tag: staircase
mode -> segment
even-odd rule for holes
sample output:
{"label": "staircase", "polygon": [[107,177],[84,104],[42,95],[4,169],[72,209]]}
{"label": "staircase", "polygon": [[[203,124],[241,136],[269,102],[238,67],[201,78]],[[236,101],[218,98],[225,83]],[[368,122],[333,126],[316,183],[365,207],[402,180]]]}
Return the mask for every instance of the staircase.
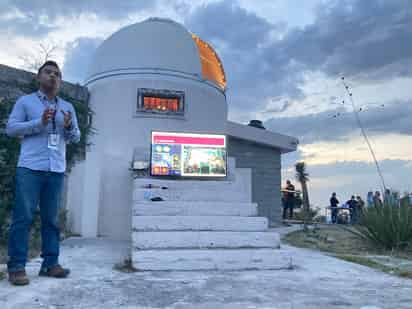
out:
{"label": "staircase", "polygon": [[[134,267],[140,270],[212,270],[277,269],[287,267],[290,259],[279,250],[280,244],[279,234],[268,231],[268,222],[266,218],[257,216],[257,204],[251,202],[251,170],[236,168],[234,158],[229,158],[228,166],[229,174],[226,180],[166,180],[150,178],[137,178],[134,182],[132,236],[133,244],[132,259]],[[147,201],[149,195],[153,197],[161,197],[163,201]],[[156,188],[145,188],[149,183]]]}

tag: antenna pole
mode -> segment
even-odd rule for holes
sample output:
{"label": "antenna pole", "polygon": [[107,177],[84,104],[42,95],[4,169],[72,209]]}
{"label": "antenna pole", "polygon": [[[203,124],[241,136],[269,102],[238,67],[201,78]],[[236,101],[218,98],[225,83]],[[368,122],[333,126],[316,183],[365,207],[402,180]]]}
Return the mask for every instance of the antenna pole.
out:
{"label": "antenna pole", "polygon": [[348,93],[353,109],[354,114],[359,127],[360,127],[361,131],[362,134],[366,142],[373,159],[374,162],[379,176],[383,186],[384,192],[386,191],[386,186],[383,175],[382,173],[375,154],[368,137],[361,121],[354,102],[353,95],[349,90],[349,86],[345,83],[345,80],[343,76],[341,79],[347,93]]}

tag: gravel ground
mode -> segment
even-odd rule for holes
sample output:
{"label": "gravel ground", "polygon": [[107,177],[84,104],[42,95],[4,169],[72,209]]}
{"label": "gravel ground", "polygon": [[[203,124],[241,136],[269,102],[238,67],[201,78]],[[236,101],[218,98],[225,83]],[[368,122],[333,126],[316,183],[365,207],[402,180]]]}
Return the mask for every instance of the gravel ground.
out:
{"label": "gravel ground", "polygon": [[67,279],[58,279],[40,278],[36,275],[41,261],[37,259],[32,260],[27,268],[32,283],[25,287],[11,287],[6,280],[0,281],[0,307],[5,309],[44,308],[54,309],[65,308],[97,308],[101,309],[124,308],[237,308],[279,308],[283,309],[296,308],[370,308],[412,308],[412,280],[398,278],[358,265],[339,260],[321,253],[305,249],[300,249],[285,245],[279,250],[284,250],[293,256],[294,268],[290,270],[268,271],[155,272],[123,273],[113,269],[113,265],[124,257],[127,251],[127,244],[105,239],[94,239],[72,238],[65,241],[62,246],[61,262],[72,269],[71,277]]}

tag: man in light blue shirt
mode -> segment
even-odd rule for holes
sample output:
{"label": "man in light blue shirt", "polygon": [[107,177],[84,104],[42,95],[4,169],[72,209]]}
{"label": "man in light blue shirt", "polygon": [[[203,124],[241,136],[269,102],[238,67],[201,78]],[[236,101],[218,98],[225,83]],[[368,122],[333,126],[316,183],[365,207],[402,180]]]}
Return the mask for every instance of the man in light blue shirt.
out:
{"label": "man in light blue shirt", "polygon": [[21,139],[21,148],[16,173],[16,181],[15,204],[13,209],[12,222],[10,229],[8,250],[9,256],[8,266],[9,280],[13,285],[25,285],[29,283],[25,270],[25,265],[27,260],[29,231],[36,208],[40,207],[43,264],[38,275],[59,278],[66,278],[70,271],[58,265],[60,231],[58,225],[58,213],[61,201],[61,196],[66,166],[66,143],[80,141],[80,134],[75,111],[72,105],[57,96],[61,81],[61,73],[57,63],[48,60],[39,70],[37,76],[39,84],[39,91],[19,98],[15,104],[8,120],[6,132],[10,137],[17,137]]}

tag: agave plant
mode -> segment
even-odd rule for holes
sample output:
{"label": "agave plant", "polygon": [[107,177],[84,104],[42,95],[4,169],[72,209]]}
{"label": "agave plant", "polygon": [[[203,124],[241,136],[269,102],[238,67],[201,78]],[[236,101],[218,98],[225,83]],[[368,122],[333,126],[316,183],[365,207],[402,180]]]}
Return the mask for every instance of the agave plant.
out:
{"label": "agave plant", "polygon": [[360,224],[355,227],[359,235],[363,238],[372,242],[377,246],[392,250],[402,249],[412,245],[412,207],[406,204],[383,203],[385,204],[382,206],[371,207],[364,210],[361,216]]}

